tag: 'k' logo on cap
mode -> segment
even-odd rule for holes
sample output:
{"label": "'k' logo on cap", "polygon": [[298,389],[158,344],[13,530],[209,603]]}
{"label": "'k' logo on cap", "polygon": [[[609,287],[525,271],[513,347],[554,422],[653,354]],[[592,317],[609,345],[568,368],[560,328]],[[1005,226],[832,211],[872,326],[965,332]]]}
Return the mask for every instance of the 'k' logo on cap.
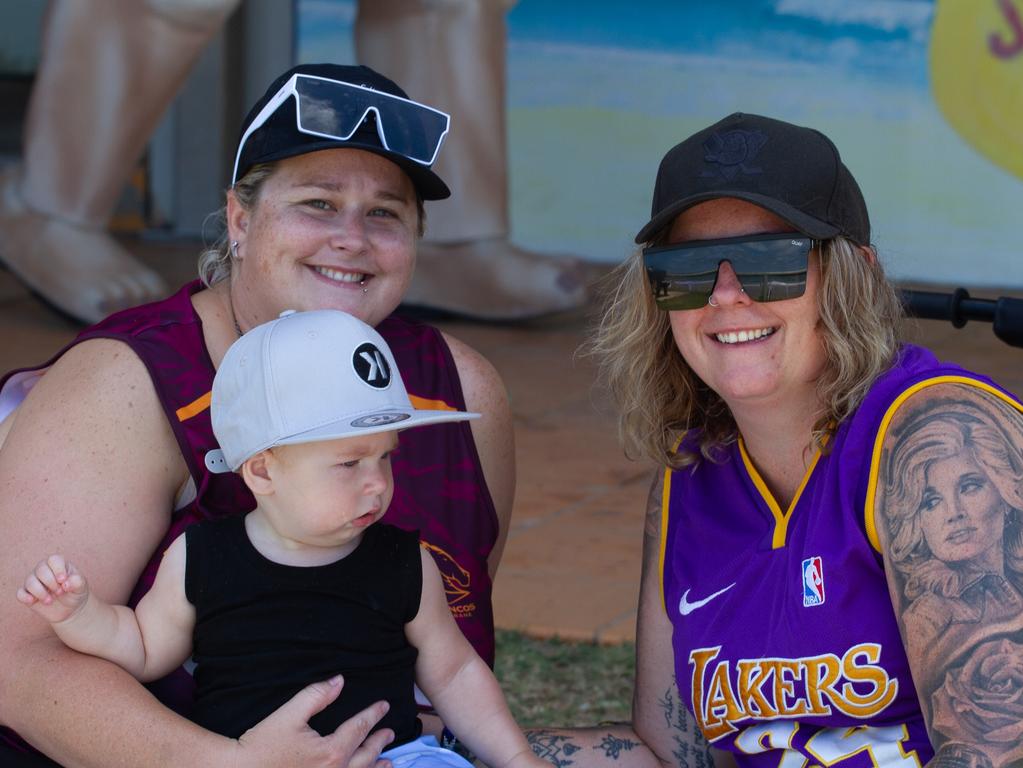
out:
{"label": "'k' logo on cap", "polygon": [[754,175],[762,173],[762,169],[751,164],[767,141],[767,135],[758,130],[748,130],[735,129],[724,132],[718,132],[711,135],[703,144],[705,152],[704,160],[708,164],[716,164],[716,167],[705,168],[700,177],[720,178],[727,180],[733,179],[740,171],[746,175]]}
{"label": "'k' logo on cap", "polygon": [[367,342],[357,347],[353,355],[353,366],[360,379],[371,387],[378,389],[386,389],[391,383],[391,372],[385,356],[374,344]]}

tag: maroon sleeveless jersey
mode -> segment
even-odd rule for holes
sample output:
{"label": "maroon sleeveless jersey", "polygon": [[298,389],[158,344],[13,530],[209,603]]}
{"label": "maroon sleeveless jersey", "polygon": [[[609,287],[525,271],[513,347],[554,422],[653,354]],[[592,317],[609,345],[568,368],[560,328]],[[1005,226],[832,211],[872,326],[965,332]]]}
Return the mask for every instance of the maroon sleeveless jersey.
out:
{"label": "maroon sleeveless jersey", "polygon": [[[433,555],[442,576],[449,604],[460,629],[483,659],[493,667],[494,641],[492,586],[486,562],[498,536],[498,522],[468,421],[430,425],[399,433],[399,449],[392,462],[395,486],[392,504],[382,520],[407,530],[419,530],[423,546]],[[129,604],[133,607],[151,586],[164,549],[190,524],[198,520],[245,513],[255,508],[254,499],[238,473],[212,474],[204,466],[205,453],[218,447],[212,431],[209,408],[214,368],[204,343],[202,324],[192,305],[191,296],[203,287],[196,280],[165,300],[122,311],[85,330],[42,367],[10,372],[0,382],[0,394],[21,387],[30,373],[50,366],[73,345],[91,339],[114,339],[127,343],[145,364],[195,486],[194,498],[174,511],[169,529],[140,577]],[[414,406],[466,410],[458,374],[449,349],[437,328],[392,315],[376,327],[391,349]],[[185,712],[191,697],[190,678],[184,672],[148,686],[168,705]]]}

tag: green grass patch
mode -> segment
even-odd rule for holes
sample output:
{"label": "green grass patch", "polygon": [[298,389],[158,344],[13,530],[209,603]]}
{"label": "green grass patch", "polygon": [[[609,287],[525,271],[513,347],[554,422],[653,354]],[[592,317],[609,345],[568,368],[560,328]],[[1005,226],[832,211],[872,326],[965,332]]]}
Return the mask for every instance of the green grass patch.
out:
{"label": "green grass patch", "polygon": [[497,630],[496,672],[514,717],[522,727],[592,726],[604,721],[626,721],[630,720],[634,673],[635,644],[603,645],[595,643],[533,638],[518,632]]}

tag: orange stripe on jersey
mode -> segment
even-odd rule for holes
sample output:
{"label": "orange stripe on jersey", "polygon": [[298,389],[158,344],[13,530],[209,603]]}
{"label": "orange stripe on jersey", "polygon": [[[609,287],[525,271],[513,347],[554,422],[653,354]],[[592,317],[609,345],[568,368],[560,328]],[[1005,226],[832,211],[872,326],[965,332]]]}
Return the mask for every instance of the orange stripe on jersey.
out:
{"label": "orange stripe on jersey", "polygon": [[[187,405],[176,410],[176,416],[181,423],[197,415],[210,407],[212,393],[208,392]],[[458,409],[441,400],[423,398],[413,395],[409,395],[409,399],[414,407],[418,409],[434,410],[457,411]]]}
{"label": "orange stripe on jersey", "polygon": [[212,392],[208,392],[195,400],[191,403],[176,410],[175,414],[181,423],[201,413],[210,407]]}
{"label": "orange stripe on jersey", "polygon": [[416,409],[433,410],[457,411],[458,409],[441,400],[429,399],[409,394],[409,398],[412,404]]}

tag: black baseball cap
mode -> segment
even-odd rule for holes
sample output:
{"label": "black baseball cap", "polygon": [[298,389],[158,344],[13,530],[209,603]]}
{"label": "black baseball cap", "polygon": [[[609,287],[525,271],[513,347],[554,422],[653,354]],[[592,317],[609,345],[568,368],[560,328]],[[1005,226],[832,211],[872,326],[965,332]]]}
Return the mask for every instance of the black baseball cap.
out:
{"label": "black baseball cap", "polygon": [[[375,126],[375,115],[370,114],[347,141],[306,134],[298,130],[295,98],[289,98],[266,121],[246,139],[239,158],[235,178],[241,178],[255,164],[279,160],[325,149],[353,148],[372,152],[390,160],[402,168],[411,180],[419,196],[426,201],[450,197],[450,190],[442,179],[430,168],[384,147]],[[359,65],[313,64],[301,64],[288,70],[275,79],[245,117],[239,133],[239,143],[262,109],[295,73],[358,85],[409,100],[405,91],[393,81],[368,67]]]}
{"label": "black baseball cap", "polygon": [[650,221],[640,230],[635,239],[638,244],[649,242],[681,212],[699,203],[718,198],[738,198],[765,208],[791,224],[802,233],[816,239],[826,239],[842,235],[861,245],[870,245],[870,224],[863,196],[853,176],[842,162],[837,148],[825,135],[816,130],[753,114],[735,113],[684,140],[667,152],[660,164],[655,184]]}

